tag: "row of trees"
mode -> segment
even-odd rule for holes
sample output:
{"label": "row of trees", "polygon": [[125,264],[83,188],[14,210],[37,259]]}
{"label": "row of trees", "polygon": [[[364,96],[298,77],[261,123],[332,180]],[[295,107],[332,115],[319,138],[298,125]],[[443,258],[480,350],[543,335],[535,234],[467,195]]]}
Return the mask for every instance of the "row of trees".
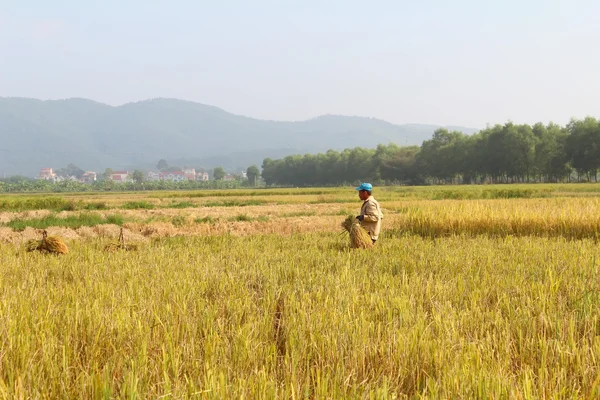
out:
{"label": "row of trees", "polygon": [[472,135],[441,129],[436,130],[431,139],[423,142],[422,146],[401,147],[394,144],[380,145],[375,149],[355,148],[339,152],[331,150],[326,153],[291,156],[276,160],[267,158],[263,162],[262,176],[267,185],[282,185],[305,186],[328,185],[366,181],[410,184],[443,183],[467,183],[554,182],[577,180],[595,181],[600,165],[600,120],[589,117],[583,120],[573,120],[564,127],[554,124],[544,125],[540,123],[533,126],[508,123],[491,127]]}
{"label": "row of trees", "polygon": [[86,192],[113,191],[133,191],[156,190],[188,190],[211,189],[230,189],[241,188],[250,186],[249,181],[210,181],[206,182],[198,181],[194,181],[172,182],[168,181],[136,182],[134,181],[122,183],[116,183],[109,180],[97,181],[90,184],[81,183],[77,181],[67,180],[55,183],[44,180],[6,180],[0,182],[0,193],[47,193]]}

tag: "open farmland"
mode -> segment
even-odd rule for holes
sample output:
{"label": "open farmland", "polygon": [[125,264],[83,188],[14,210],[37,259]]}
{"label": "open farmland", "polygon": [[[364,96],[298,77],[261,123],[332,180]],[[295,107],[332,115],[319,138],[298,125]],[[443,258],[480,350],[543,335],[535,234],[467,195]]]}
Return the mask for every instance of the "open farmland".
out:
{"label": "open farmland", "polygon": [[[5,195],[0,202],[0,398],[361,398],[598,398],[600,387],[600,184],[380,188],[374,192],[385,214],[382,237],[373,250],[350,250],[339,225],[347,215],[355,215],[361,205],[353,188],[72,194],[68,195]],[[39,237],[40,228],[64,238],[71,250],[68,255],[54,256],[23,252],[24,241]],[[117,238],[121,226],[127,242],[139,244],[139,251],[106,253],[103,246]]]}

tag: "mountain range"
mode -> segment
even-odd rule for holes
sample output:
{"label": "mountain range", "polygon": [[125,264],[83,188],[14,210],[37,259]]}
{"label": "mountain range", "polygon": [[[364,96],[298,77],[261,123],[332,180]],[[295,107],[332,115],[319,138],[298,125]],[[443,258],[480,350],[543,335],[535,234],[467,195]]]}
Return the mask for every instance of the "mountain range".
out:
{"label": "mountain range", "polygon": [[[357,146],[373,148],[378,144],[419,145],[441,126],[418,124],[396,125],[379,119],[350,116],[324,115],[309,120],[290,122],[261,120],[232,114],[216,107],[181,100],[160,98],[131,103],[115,107],[85,99],[50,100],[46,101],[24,98],[0,98],[0,174],[21,174],[33,176],[43,167],[61,168],[71,162],[86,170],[102,171],[108,167],[115,169],[153,168],[160,159],[166,159],[170,165],[212,168],[219,165],[230,171],[238,171],[252,164],[260,165],[264,157],[279,158],[287,155],[320,152],[332,149],[339,150]],[[457,130],[470,134],[478,130],[471,128],[448,126],[449,130]]]}

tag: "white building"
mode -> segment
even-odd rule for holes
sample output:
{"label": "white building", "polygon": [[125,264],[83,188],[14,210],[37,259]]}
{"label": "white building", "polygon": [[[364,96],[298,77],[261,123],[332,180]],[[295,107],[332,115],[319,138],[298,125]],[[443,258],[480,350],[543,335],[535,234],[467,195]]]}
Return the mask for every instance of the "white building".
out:
{"label": "white building", "polygon": [[39,173],[38,178],[41,179],[46,180],[50,180],[54,181],[56,178],[56,174],[54,173],[52,168],[42,168]]}
{"label": "white building", "polygon": [[206,172],[198,172],[196,175],[196,180],[199,181],[209,181],[209,174]]}
{"label": "white building", "polygon": [[196,173],[195,168],[186,168],[182,170],[185,176],[185,179],[189,181],[194,181],[196,178]]}
{"label": "white building", "polygon": [[86,171],[83,175],[81,181],[84,183],[91,183],[96,181],[97,179],[97,173],[92,171]]}
{"label": "white building", "polygon": [[161,173],[153,172],[154,171],[149,171],[147,174],[147,180],[150,181],[157,181],[161,180]]}
{"label": "white building", "polygon": [[187,168],[182,171],[175,171],[155,172],[151,171],[147,173],[147,181],[170,181],[175,182],[190,181],[194,181],[197,175],[194,168]]}
{"label": "white building", "polygon": [[181,182],[187,180],[186,177],[185,173],[182,171],[172,171],[170,172],[166,172],[160,173],[160,179],[162,180],[176,182]]}
{"label": "white building", "polygon": [[128,181],[129,177],[129,175],[128,171],[114,171],[111,175],[110,179],[115,182],[119,183]]}

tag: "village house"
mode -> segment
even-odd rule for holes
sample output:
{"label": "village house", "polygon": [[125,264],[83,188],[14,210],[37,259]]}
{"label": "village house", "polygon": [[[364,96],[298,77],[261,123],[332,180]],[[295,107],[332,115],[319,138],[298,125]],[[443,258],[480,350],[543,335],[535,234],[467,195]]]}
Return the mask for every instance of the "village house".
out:
{"label": "village house", "polygon": [[97,173],[92,171],[86,171],[83,175],[81,181],[81,182],[86,183],[92,183],[96,181],[97,179]]}
{"label": "village house", "polygon": [[182,171],[170,171],[168,172],[163,172],[159,174],[160,176],[160,180],[176,182],[181,182],[187,180],[186,177],[185,173]]}
{"label": "village house", "polygon": [[196,175],[196,180],[199,181],[209,181],[209,174],[206,172],[198,172]]}
{"label": "village house", "polygon": [[195,169],[191,168],[187,168],[182,171],[175,171],[157,172],[151,171],[147,173],[147,181],[168,181],[177,182],[188,181],[192,181],[196,180],[196,174]]}
{"label": "village house", "polygon": [[56,174],[54,173],[52,168],[42,168],[39,173],[38,178],[41,179],[46,180],[50,180],[55,181],[56,179]]}
{"label": "village house", "polygon": [[191,181],[195,181],[196,179],[196,173],[195,168],[185,168],[184,167],[183,172],[185,176],[185,180]]}
{"label": "village house", "polygon": [[128,171],[115,171],[111,174],[110,178],[113,182],[120,183],[128,181],[129,177],[129,175]]}
{"label": "village house", "polygon": [[157,181],[161,180],[161,173],[156,172],[152,171],[149,171],[147,174],[147,181]]}

